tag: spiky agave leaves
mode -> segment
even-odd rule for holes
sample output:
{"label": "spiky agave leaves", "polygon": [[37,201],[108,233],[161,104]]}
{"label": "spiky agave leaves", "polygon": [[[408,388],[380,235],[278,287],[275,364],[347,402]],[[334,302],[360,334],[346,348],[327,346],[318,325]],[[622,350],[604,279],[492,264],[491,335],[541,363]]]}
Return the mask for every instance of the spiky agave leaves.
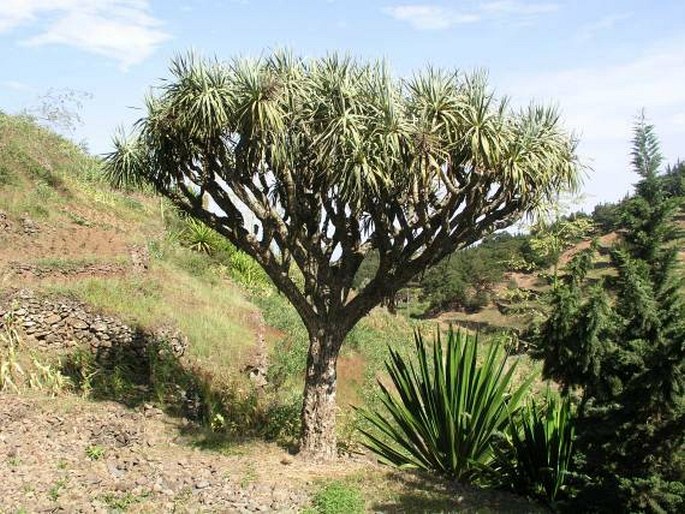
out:
{"label": "spiky agave leaves", "polygon": [[545,405],[541,406],[534,401],[528,402],[518,414],[513,416],[508,432],[510,447],[501,454],[503,482],[509,484],[521,493],[537,495],[552,504],[560,499],[572,474],[571,467],[574,448],[574,440],[575,430],[571,402],[568,396],[562,399],[548,390],[545,399]]}
{"label": "spiky agave leaves", "polygon": [[184,227],[180,235],[182,240],[191,250],[209,255],[213,254],[225,243],[219,234],[207,225],[192,218],[187,218],[184,223]]}
{"label": "spiky agave leaves", "polygon": [[479,344],[477,338],[450,330],[445,344],[439,335],[430,349],[418,332],[415,336],[416,360],[408,360],[392,349],[386,365],[393,388],[389,388],[380,382],[382,410],[361,412],[373,429],[361,429],[366,438],[365,445],[377,455],[382,462],[404,468],[415,468],[433,472],[455,479],[469,479],[486,470],[493,463],[495,435],[504,430],[510,422],[510,414],[516,412],[532,378],[519,385],[512,383],[516,364],[508,365],[505,353],[495,344],[490,345],[479,364]]}

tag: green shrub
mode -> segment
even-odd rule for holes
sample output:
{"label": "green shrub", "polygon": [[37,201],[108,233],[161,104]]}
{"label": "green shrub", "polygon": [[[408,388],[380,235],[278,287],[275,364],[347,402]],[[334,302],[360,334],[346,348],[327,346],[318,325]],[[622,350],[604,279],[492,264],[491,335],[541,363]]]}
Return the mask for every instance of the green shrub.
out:
{"label": "green shrub", "polygon": [[269,278],[263,270],[252,257],[241,251],[237,251],[230,256],[230,261],[231,275],[234,279],[238,283],[249,290],[256,291],[263,291],[269,289],[271,283]]}
{"label": "green shrub", "polygon": [[516,387],[512,380],[516,365],[507,366],[506,356],[497,344],[492,344],[480,364],[478,339],[450,329],[446,344],[442,343],[439,333],[431,352],[418,332],[415,336],[417,359],[415,363],[405,359],[396,351],[390,348],[390,360],[385,364],[397,395],[379,381],[384,409],[371,412],[362,411],[362,415],[372,426],[373,430],[361,429],[366,438],[365,445],[379,456],[382,462],[401,467],[427,470],[456,479],[482,478],[493,462],[495,435],[506,429],[510,421],[510,415],[517,412],[522,397],[527,391],[532,378]]}
{"label": "green shrub", "polygon": [[114,399],[128,405],[136,405],[144,399],[146,393],[147,369],[148,363],[140,359],[127,348],[119,347],[114,347],[106,358],[97,358],[87,347],[79,347],[63,357],[60,363],[60,372],[71,381],[76,391],[84,397],[98,399]]}
{"label": "green shrub", "polygon": [[359,514],[365,512],[364,501],[359,491],[355,488],[338,481],[332,481],[324,486],[315,493],[313,498],[314,512],[320,514]]}
{"label": "green shrub", "polygon": [[503,480],[520,493],[531,494],[542,498],[553,505],[563,496],[568,482],[574,447],[573,441],[575,429],[569,397],[562,399],[548,391],[544,409],[531,400],[513,419],[508,431],[510,445],[502,461]]}
{"label": "green shrub", "polygon": [[266,423],[263,430],[263,434],[266,439],[275,441],[283,445],[291,445],[295,443],[300,435],[301,424],[302,394],[293,394],[288,398],[274,401],[268,406],[266,414]]}
{"label": "green shrub", "polygon": [[0,186],[6,186],[13,185],[16,181],[16,176],[9,167],[2,163],[0,163]]}
{"label": "green shrub", "polygon": [[96,445],[90,445],[85,449],[85,453],[88,459],[95,461],[102,459],[104,457],[106,450],[102,446]]}
{"label": "green shrub", "polygon": [[90,397],[93,391],[94,386],[100,382],[100,378],[101,370],[95,360],[95,356],[88,349],[77,347],[74,351],[62,358],[61,365],[61,372],[65,374],[72,382],[77,391],[84,397]]}

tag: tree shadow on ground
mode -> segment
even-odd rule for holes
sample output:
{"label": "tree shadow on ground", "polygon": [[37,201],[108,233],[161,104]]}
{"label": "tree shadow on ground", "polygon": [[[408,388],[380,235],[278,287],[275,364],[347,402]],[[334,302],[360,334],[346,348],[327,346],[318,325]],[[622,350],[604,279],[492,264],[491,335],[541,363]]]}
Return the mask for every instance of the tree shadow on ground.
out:
{"label": "tree shadow on ground", "polygon": [[299,427],[287,425],[299,413],[297,404],[291,407],[278,404],[263,390],[253,385],[247,376],[239,376],[232,381],[220,380],[207,371],[177,356],[166,343],[155,339],[139,329],[134,332],[131,344],[101,349],[94,353],[88,348],[79,347],[64,356],[61,363],[61,372],[72,380],[77,393],[96,401],[114,401],[133,409],[159,408],[167,415],[189,421],[178,425],[181,435],[187,437],[190,444],[206,449],[225,450],[229,446],[255,439],[276,441],[287,447],[291,437]]}
{"label": "tree shadow on ground", "polygon": [[387,475],[387,480],[393,484],[392,488],[398,490],[387,499],[379,501],[372,505],[372,511],[390,514],[429,513],[506,513],[520,514],[534,512],[548,512],[544,507],[507,492],[494,489],[482,489],[474,486],[449,481],[422,473],[392,472]]}

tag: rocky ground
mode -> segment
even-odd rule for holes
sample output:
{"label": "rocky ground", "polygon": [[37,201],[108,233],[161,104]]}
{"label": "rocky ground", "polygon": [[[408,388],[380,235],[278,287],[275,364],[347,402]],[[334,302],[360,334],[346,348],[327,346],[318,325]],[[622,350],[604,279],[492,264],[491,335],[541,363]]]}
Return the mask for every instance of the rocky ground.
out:
{"label": "rocky ground", "polygon": [[[307,488],[313,472],[321,476],[321,469],[293,458],[276,447],[250,448],[250,455],[224,455],[214,452],[189,449],[181,440],[182,421],[167,417],[159,410],[148,406],[135,411],[112,402],[92,403],[73,397],[52,399],[41,397],[3,395],[0,404],[0,511],[9,513],[22,512],[237,512],[297,512],[308,504]],[[329,466],[324,474],[336,474],[335,466]],[[346,470],[362,464],[344,463]]]}
{"label": "rocky ground", "polygon": [[450,484],[409,473],[393,472],[362,457],[346,457],[332,463],[318,464],[291,455],[274,445],[253,441],[215,451],[193,447],[187,421],[169,416],[148,404],[134,410],[114,402],[94,402],[70,395],[52,398],[30,394],[21,396],[3,393],[0,397],[0,514],[63,512],[68,513],[197,513],[310,512],[312,494],[321,484],[334,480],[353,480],[357,488],[366,491],[368,511],[392,513],[440,512],[521,514],[547,512],[541,506],[505,492],[480,490],[466,485]]}

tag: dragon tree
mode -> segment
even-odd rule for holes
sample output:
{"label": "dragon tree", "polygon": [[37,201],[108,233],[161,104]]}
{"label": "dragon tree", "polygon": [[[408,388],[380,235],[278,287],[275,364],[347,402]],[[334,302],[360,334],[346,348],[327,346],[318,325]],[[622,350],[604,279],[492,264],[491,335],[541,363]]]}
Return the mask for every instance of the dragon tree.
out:
{"label": "dragon tree", "polygon": [[[345,337],[362,317],[419,273],[456,250],[474,244],[486,234],[507,227],[563,190],[576,187],[581,173],[574,137],[564,130],[556,109],[535,105],[516,110],[489,88],[484,74],[429,69],[406,80],[395,78],[382,63],[369,63],[335,55],[307,60],[288,53],[276,53],[259,59],[237,59],[226,63],[190,55],[174,58],[170,68],[171,78],[160,83],[146,99],[146,113],[129,135],[116,135],[104,169],[115,185],[148,183],[183,211],[209,225],[260,264],[274,284],[296,309],[309,334],[302,414],[301,451],[322,460],[336,456],[336,362]],[[352,294],[353,278],[368,252],[375,251],[380,261],[372,280]]]}

